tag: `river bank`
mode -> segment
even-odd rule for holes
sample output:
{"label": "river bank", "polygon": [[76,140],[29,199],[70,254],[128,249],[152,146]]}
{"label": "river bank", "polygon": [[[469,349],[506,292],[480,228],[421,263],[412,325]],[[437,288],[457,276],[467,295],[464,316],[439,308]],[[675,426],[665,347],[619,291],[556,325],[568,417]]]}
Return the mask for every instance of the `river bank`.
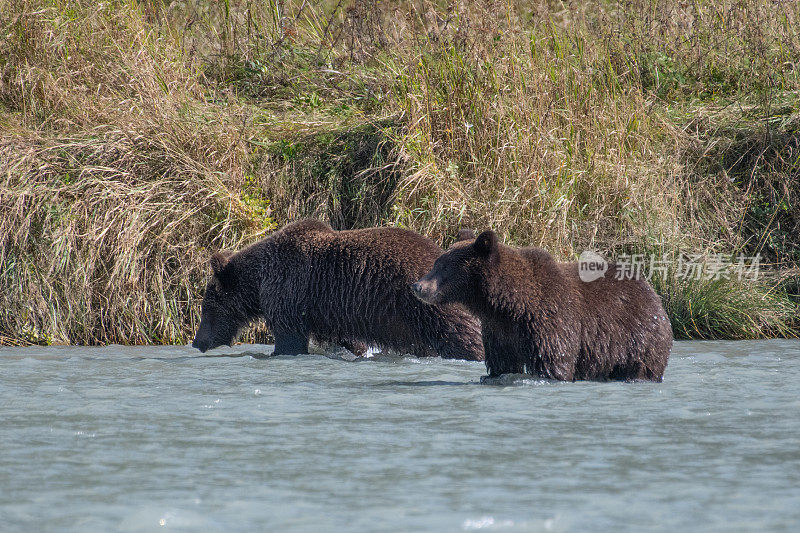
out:
{"label": "river bank", "polygon": [[[562,260],[574,260],[586,249],[616,260],[637,255],[673,258],[652,280],[665,302],[677,338],[751,338],[800,335],[800,200],[798,35],[795,29],[800,10],[794,2],[765,6],[758,2],[703,4],[631,2],[615,9],[602,3],[542,3],[533,8],[468,2],[448,6],[425,2],[254,3],[48,2],[4,2],[0,17],[0,259],[0,342],[7,344],[186,343],[195,332],[209,255],[216,250],[238,248],[301,216],[317,216],[339,229],[389,224],[412,228],[447,246],[460,227],[493,228],[510,244],[543,246]],[[688,275],[681,265],[690,260],[706,266],[724,262],[728,276]],[[745,278],[734,273],[740,259],[759,257],[759,276]]]}

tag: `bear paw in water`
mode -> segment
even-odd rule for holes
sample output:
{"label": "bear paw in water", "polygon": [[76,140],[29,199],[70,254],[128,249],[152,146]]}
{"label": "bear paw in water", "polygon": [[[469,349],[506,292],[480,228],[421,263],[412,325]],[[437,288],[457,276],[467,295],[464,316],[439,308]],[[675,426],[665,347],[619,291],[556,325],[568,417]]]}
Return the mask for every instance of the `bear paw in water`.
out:
{"label": "bear paw in water", "polygon": [[556,381],[542,378],[536,378],[532,379],[532,376],[528,374],[503,374],[496,376],[481,376],[479,384],[493,386],[517,386],[539,384],[556,383]]}

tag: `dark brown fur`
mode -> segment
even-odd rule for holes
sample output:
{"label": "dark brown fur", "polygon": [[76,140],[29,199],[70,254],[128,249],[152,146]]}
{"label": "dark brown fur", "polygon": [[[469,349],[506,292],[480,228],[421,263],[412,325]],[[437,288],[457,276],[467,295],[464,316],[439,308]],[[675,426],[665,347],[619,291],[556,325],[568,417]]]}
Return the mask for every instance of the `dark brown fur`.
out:
{"label": "dark brown fur", "polygon": [[508,373],[527,373],[558,380],[644,380],[661,381],[672,345],[671,326],[659,297],[645,280],[616,279],[618,267],[612,264],[602,278],[589,282],[580,280],[577,263],[557,263],[547,251],[537,248],[514,249],[499,243],[494,232],[488,231],[475,238],[466,234],[435,262],[434,268],[413,287],[418,297],[432,304],[461,303],[481,319],[487,368],[490,376]]}
{"label": "dark brown fur", "polygon": [[429,239],[408,230],[393,228],[334,231],[328,225],[316,220],[304,220],[289,225],[267,238],[235,254],[215,254],[211,261],[213,276],[207,287],[202,309],[202,320],[193,346],[205,350],[232,342],[240,330],[252,321],[262,317],[276,338],[275,354],[307,353],[309,340],[338,343],[359,352],[372,345],[414,355],[483,360],[479,322],[458,305],[428,306],[414,297],[410,285],[430,269],[442,250]]}

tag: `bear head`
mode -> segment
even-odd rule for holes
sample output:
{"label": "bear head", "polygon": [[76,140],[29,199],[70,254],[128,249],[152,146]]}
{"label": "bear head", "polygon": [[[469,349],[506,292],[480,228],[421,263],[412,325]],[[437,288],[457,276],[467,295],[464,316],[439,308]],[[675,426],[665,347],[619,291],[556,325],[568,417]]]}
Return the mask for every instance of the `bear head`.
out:
{"label": "bear head", "polygon": [[479,275],[496,256],[498,245],[497,235],[494,231],[488,230],[475,237],[471,230],[460,230],[458,236],[458,240],[445,252],[437,258],[431,271],[411,286],[416,297],[428,304],[462,303],[469,304],[474,294]]}
{"label": "bear head", "polygon": [[203,352],[224,345],[230,346],[241,330],[250,321],[240,294],[241,277],[237,271],[237,265],[233,259],[234,254],[227,252],[216,252],[210,259],[212,278],[207,284],[201,310],[201,321],[192,346]]}

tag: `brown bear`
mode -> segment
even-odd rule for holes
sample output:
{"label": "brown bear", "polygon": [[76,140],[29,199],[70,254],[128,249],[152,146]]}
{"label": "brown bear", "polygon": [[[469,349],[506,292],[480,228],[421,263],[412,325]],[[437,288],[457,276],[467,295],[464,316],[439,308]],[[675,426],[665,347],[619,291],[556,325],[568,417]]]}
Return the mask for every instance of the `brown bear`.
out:
{"label": "brown bear", "polygon": [[416,295],[425,302],[436,305],[460,303],[481,319],[486,366],[490,377],[508,373],[527,373],[556,380],[662,380],[673,341],[671,326],[659,297],[645,280],[616,278],[621,271],[619,266],[611,264],[603,276],[591,282],[581,281],[578,263],[557,263],[547,251],[535,247],[516,249],[503,245],[493,231],[485,231],[476,238],[466,232],[461,233],[457,242],[435,262],[433,269],[412,286]]}
{"label": "brown bear", "polygon": [[211,259],[212,279],[208,282],[202,305],[201,322],[192,346],[203,351],[232,343],[242,328],[261,317],[275,337],[275,355],[308,353],[309,340],[343,345],[357,353],[364,351],[368,345],[423,357],[432,356],[483,361],[483,352],[479,321],[458,304],[429,306],[416,299],[410,286],[433,266],[442,249],[432,241],[411,231],[398,228],[382,228],[336,231],[321,221],[307,219],[288,225],[266,238],[236,253],[215,253]]}

